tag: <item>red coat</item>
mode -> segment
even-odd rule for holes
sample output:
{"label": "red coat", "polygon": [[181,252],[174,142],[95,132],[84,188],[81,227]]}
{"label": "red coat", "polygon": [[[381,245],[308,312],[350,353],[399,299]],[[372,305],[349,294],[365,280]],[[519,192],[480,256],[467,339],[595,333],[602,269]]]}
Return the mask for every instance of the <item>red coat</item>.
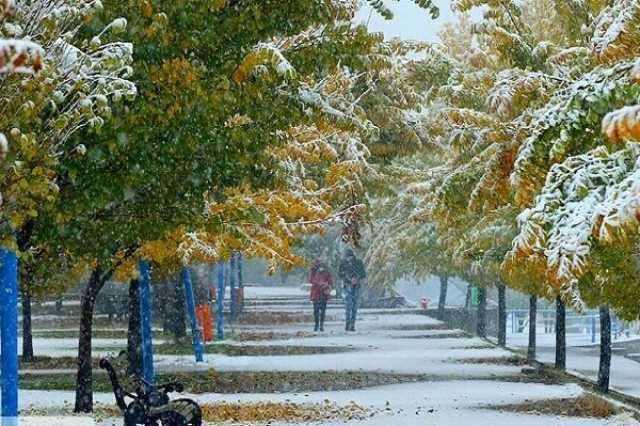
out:
{"label": "red coat", "polygon": [[326,268],[321,269],[316,266],[314,266],[311,270],[309,281],[312,284],[310,292],[310,300],[314,302],[319,300],[321,295],[323,294],[328,297],[331,293],[333,282],[331,274]]}

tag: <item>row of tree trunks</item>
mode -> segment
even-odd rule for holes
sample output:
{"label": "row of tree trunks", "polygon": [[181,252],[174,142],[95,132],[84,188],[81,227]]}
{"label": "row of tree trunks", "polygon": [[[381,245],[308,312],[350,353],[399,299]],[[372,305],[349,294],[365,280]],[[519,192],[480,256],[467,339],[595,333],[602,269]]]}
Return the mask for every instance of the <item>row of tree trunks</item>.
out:
{"label": "row of tree trunks", "polygon": [[[499,284],[498,289],[498,346],[506,347],[506,330],[507,320],[506,297],[506,288],[504,284]],[[477,335],[484,338],[487,334],[487,290],[483,287],[478,287],[478,304],[476,330]],[[444,304],[446,301],[446,281],[441,278],[441,284],[440,301],[438,310],[440,319],[444,318]],[[469,306],[470,292],[470,285],[467,291],[467,306]]]}
{"label": "row of tree trunks", "polygon": [[[599,389],[606,393],[609,389],[611,360],[612,353],[611,348],[611,322],[610,311],[607,306],[600,306],[600,354],[597,384]],[[556,297],[556,344],[555,367],[562,370],[566,370],[566,308],[564,303],[560,297]],[[530,362],[534,362],[536,358],[536,335],[537,297],[531,294],[530,298],[529,321],[529,340],[527,357]]]}

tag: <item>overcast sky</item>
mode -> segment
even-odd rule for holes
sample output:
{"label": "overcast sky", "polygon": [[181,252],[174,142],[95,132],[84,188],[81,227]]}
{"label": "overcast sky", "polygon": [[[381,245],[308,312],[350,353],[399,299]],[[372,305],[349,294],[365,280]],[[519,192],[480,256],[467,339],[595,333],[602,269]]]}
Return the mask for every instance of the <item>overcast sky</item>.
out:
{"label": "overcast sky", "polygon": [[419,7],[411,0],[385,0],[385,4],[394,12],[394,19],[389,21],[384,20],[378,13],[371,13],[371,7],[364,2],[356,17],[356,22],[361,23],[365,23],[369,21],[368,28],[372,31],[378,32],[383,31],[388,38],[395,37],[399,37],[403,39],[408,39],[430,41],[436,41],[439,29],[443,23],[454,21],[454,15],[450,7],[450,0],[433,0],[440,8],[440,16],[437,20],[433,20],[427,12]]}

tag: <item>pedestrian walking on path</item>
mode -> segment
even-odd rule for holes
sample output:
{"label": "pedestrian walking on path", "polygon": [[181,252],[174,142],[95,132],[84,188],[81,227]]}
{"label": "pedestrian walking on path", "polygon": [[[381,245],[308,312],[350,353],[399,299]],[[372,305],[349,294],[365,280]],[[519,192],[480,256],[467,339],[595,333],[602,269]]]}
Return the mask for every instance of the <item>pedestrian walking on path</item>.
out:
{"label": "pedestrian walking on path", "polygon": [[324,331],[324,323],[326,315],[326,311],[327,303],[332,291],[333,283],[333,279],[328,267],[326,259],[321,257],[317,259],[311,269],[309,281],[312,284],[310,292],[310,299],[313,303],[314,307],[314,311],[315,331]]}
{"label": "pedestrian walking on path", "polygon": [[345,250],[345,256],[339,266],[339,276],[342,281],[344,289],[344,296],[346,308],[346,331],[355,331],[355,325],[359,300],[361,287],[366,279],[366,274],[363,262],[358,259],[352,249]]}

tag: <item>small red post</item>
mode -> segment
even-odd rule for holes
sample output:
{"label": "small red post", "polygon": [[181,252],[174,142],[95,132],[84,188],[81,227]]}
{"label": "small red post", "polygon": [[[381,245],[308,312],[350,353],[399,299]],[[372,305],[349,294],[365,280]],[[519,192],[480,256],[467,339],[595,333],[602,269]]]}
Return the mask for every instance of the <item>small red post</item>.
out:
{"label": "small red post", "polygon": [[202,331],[203,341],[208,342],[213,341],[213,323],[210,308],[208,305],[199,305],[196,309],[196,315],[200,328]]}

